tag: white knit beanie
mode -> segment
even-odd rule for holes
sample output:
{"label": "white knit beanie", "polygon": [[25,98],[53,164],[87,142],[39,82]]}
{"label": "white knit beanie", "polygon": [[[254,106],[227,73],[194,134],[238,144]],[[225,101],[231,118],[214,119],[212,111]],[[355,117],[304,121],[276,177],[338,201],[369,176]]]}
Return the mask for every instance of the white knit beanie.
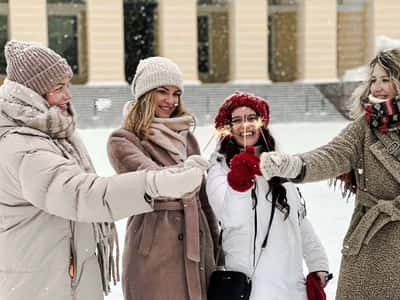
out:
{"label": "white knit beanie", "polygon": [[137,100],[143,95],[149,91],[158,87],[163,86],[167,86],[169,85],[178,87],[183,93],[183,84],[182,73],[177,64],[171,60],[167,58],[163,57],[150,57],[140,61],[137,67],[135,75],[131,85],[132,93],[135,100]]}

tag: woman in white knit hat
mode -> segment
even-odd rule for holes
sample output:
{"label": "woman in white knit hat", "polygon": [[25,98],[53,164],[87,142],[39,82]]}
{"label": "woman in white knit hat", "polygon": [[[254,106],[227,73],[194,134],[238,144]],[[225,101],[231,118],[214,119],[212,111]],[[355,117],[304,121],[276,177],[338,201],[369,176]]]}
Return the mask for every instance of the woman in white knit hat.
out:
{"label": "woman in white knit hat", "polygon": [[103,293],[109,293],[111,277],[119,278],[115,271],[116,263],[113,257],[117,238],[113,221],[135,214],[152,211],[151,203],[145,199],[158,196],[178,197],[199,187],[202,180],[203,168],[193,167],[193,159],[188,159],[184,168],[171,170],[133,172],[110,177],[97,177],[87,151],[75,131],[75,115],[72,106],[69,82],[73,74],[66,60],[50,49],[31,42],[11,41],[5,45],[5,55],[7,63],[7,78],[0,88],[0,283],[0,299],[15,300],[29,299],[38,300],[73,300],[103,299]]}
{"label": "woman in white knit hat", "polygon": [[[206,299],[206,288],[209,275],[215,268],[212,234],[217,235],[217,227],[214,216],[210,208],[203,186],[200,191],[180,197],[153,197],[155,211],[133,217],[128,221],[123,261],[122,284],[125,300],[166,300],[170,299],[195,300]],[[140,61],[132,83],[133,100],[128,107],[123,126],[112,133],[108,145],[109,158],[115,170],[119,173],[144,169],[156,170],[161,168],[180,164],[190,155],[199,153],[198,144],[190,129],[194,121],[192,115],[185,110],[182,103],[183,83],[181,72],[176,64],[167,58],[159,57],[152,57]]]}

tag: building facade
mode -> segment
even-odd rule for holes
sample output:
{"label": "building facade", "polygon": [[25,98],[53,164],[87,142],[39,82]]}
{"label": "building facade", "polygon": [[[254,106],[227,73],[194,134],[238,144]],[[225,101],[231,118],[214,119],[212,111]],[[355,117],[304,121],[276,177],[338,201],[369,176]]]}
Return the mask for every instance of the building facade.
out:
{"label": "building facade", "polygon": [[379,36],[400,40],[400,1],[396,0],[159,0],[0,0],[0,80],[5,78],[5,63],[3,47],[7,40],[14,39],[38,41],[52,48],[67,58],[75,74],[73,82],[92,85],[123,84],[130,82],[140,59],[155,55],[167,56],[179,64],[188,83],[219,83],[223,82],[244,83],[338,81],[346,70],[365,64],[376,52],[376,41]]}

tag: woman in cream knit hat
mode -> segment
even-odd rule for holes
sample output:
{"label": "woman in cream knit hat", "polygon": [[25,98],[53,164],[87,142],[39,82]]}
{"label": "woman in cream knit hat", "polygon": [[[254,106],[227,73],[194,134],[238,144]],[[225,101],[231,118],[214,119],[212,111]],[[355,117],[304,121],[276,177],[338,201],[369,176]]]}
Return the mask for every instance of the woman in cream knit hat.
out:
{"label": "woman in cream knit hat", "polygon": [[[153,197],[155,211],[130,218],[127,229],[123,261],[122,287],[126,300],[140,300],[144,299],[161,300],[175,299],[184,300],[197,300],[206,299],[206,288],[209,275],[214,269],[213,242],[211,232],[218,234],[215,220],[202,185],[201,190],[181,197]],[[193,117],[185,109],[182,102],[183,86],[182,74],[177,65],[169,59],[162,57],[151,57],[140,61],[132,83],[133,100],[128,107],[123,127],[112,132],[108,144],[108,151],[110,160],[117,173],[123,173],[142,169],[155,170],[168,166],[180,165],[188,156],[199,154],[199,146],[190,129],[194,121]],[[198,161],[192,164],[201,163],[199,156],[195,156]]]}
{"label": "woman in cream knit hat", "polygon": [[113,257],[117,238],[113,221],[135,214],[149,212],[153,210],[147,198],[160,196],[179,197],[196,189],[202,181],[203,168],[192,167],[191,159],[185,162],[186,168],[170,170],[133,172],[110,177],[97,177],[85,147],[75,131],[75,115],[71,102],[72,98],[69,88],[72,71],[66,60],[50,49],[31,42],[11,41],[5,45],[5,55],[7,63],[7,78],[0,88],[0,283],[0,299],[15,300],[27,299],[38,300],[73,300],[103,299],[103,293],[109,293],[111,278],[118,279],[117,263]]}

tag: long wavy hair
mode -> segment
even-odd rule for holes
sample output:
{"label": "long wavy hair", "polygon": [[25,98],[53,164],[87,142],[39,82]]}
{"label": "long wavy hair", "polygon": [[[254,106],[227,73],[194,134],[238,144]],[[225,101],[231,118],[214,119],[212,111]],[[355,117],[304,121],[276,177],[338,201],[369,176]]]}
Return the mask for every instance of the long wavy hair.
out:
{"label": "long wavy hair", "polygon": [[[278,177],[273,177],[268,181],[270,189],[267,195],[271,192],[272,199],[278,203],[281,207],[284,214],[285,220],[289,215],[290,211],[290,207],[287,201],[286,190],[282,183],[286,182],[286,180],[282,178]],[[223,139],[220,146],[219,153],[224,154],[226,162],[229,167],[230,162],[234,155],[240,153],[243,149],[243,147],[236,143],[235,139],[231,136],[230,136]],[[267,127],[263,126],[258,130],[262,130],[262,134],[260,131],[260,138],[254,146],[260,146],[262,152],[266,152],[275,151],[276,144],[274,139]],[[264,141],[263,135],[266,139]]]}
{"label": "long wavy hair", "polygon": [[351,98],[352,99],[352,103],[350,111],[350,117],[355,119],[364,114],[365,112],[361,102],[361,100],[367,98],[370,92],[370,88],[372,83],[371,79],[373,71],[376,65],[380,65],[387,73],[394,86],[394,87],[399,95],[400,91],[400,49],[395,48],[381,51],[372,59],[369,65],[368,80],[364,82],[358,87],[354,91]]}
{"label": "long wavy hair", "polygon": [[[124,128],[132,132],[141,139],[147,139],[149,134],[149,130],[155,116],[156,100],[155,94],[157,90],[153,89],[140,97],[137,101],[133,101],[128,110],[127,116],[124,122]],[[192,116],[192,114],[187,111],[183,105],[181,97],[179,97],[178,105],[175,109],[170,118],[176,117],[187,116]]]}

